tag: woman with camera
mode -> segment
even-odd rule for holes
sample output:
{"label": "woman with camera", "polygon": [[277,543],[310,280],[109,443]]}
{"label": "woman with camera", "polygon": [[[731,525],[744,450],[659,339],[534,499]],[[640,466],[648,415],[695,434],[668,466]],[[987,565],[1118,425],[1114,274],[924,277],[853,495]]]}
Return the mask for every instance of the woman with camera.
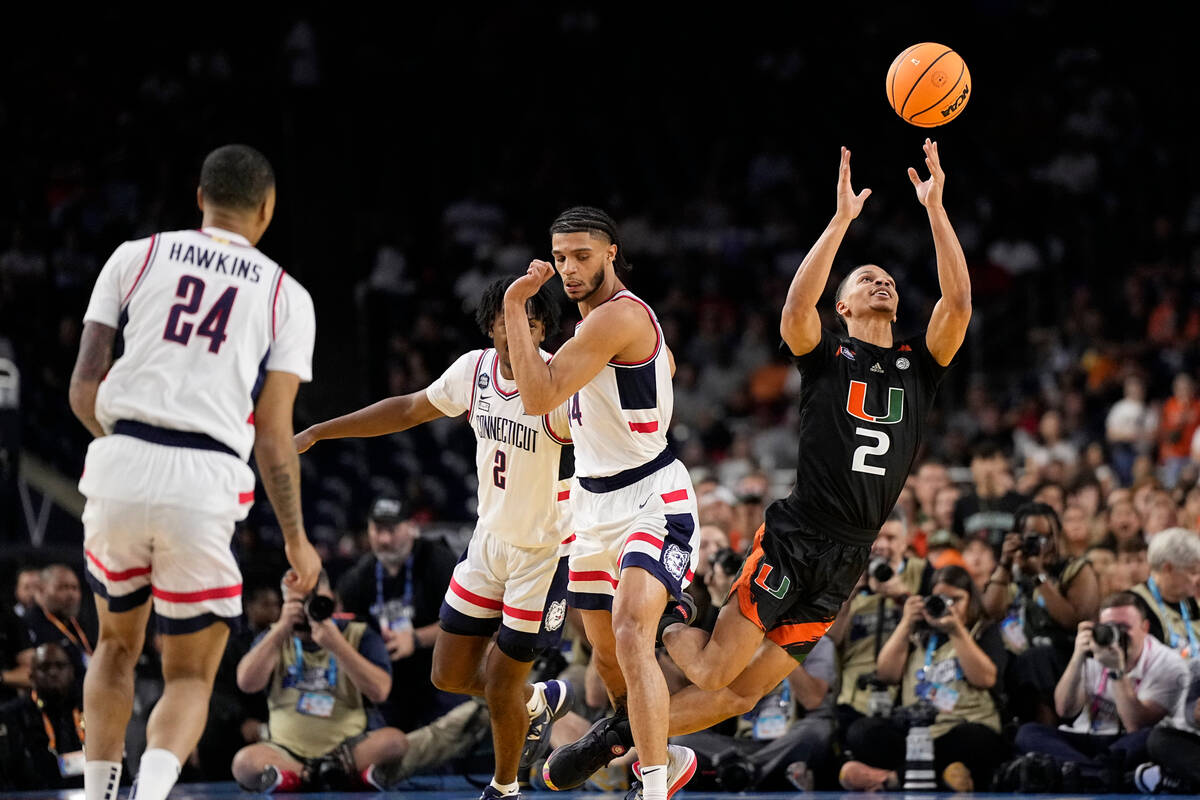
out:
{"label": "woman with camera", "polygon": [[988,787],[992,771],[1003,761],[1007,747],[1000,733],[1000,718],[991,692],[1004,668],[1007,656],[997,628],[985,620],[977,588],[966,570],[953,564],[934,572],[931,596],[911,596],[905,602],[899,625],[880,651],[876,675],[882,682],[901,685],[902,706],[888,718],[864,718],[852,724],[845,739],[855,758],[844,765],[839,778],[847,790],[875,790],[898,785],[906,754],[906,731],[913,724],[928,725],[933,743],[935,769],[946,789],[970,792],[975,786]]}
{"label": "woman with camera", "polygon": [[1008,650],[1016,656],[1005,679],[1012,713],[1023,721],[1056,722],[1053,710],[1053,689],[1070,659],[1077,626],[1085,620],[1094,619],[1100,600],[1098,575],[1085,557],[1070,558],[1058,514],[1048,505],[1031,502],[1017,509],[1013,531],[1004,538],[998,564],[984,590],[983,603],[989,618],[1002,621],[999,628]]}

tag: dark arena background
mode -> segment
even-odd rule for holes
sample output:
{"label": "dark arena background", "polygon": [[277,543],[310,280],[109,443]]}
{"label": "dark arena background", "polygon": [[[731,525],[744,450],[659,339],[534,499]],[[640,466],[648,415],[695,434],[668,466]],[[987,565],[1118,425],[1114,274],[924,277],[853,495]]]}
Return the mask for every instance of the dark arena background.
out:
{"label": "dark arena background", "polygon": [[[22,568],[68,564],[83,590],[77,617],[94,642],[96,615],[84,574],[79,480],[90,436],[70,412],[67,391],[89,295],[100,269],[120,242],[199,225],[195,191],[204,154],[228,142],[248,143],[268,156],[278,177],[276,218],[258,246],[311,292],[318,322],[313,377],[296,400],[296,430],[386,397],[423,390],[463,352],[487,345],[473,319],[485,285],[550,255],[548,225],[567,206],[599,205],[616,218],[633,271],[628,286],[655,308],[677,363],[671,443],[697,484],[701,524],[721,529],[710,553],[728,547],[734,573],[769,502],[790,492],[798,458],[823,458],[796,450],[798,375],[778,349],[780,308],[797,266],[834,212],[839,146],[851,148],[854,188],[874,191],[840,249],[821,308],[824,327],[834,328],[833,287],[855,265],[875,262],[897,279],[899,337],[921,332],[940,293],[929,224],[904,171],[913,165],[925,178],[921,142],[936,139],[946,175],[944,203],[970,264],[974,311],[965,343],[939,392],[899,511],[906,521],[907,558],[967,565],[982,590],[994,565],[979,566],[966,552],[1028,500],[1048,503],[1061,519],[1059,551],[1091,563],[1099,600],[1147,581],[1144,542],[1171,528],[1200,531],[1200,176],[1194,31],[1172,5],[977,0],[945,6],[908,5],[436,4],[385,9],[328,4],[277,10],[252,4],[229,12],[199,8],[147,15],[113,9],[25,9],[0,27],[0,624],[0,661],[11,686],[0,685],[0,790],[83,798],[79,779],[23,772],[17,708],[30,681],[15,593]],[[475,436],[458,418],[383,437],[322,442],[301,457],[304,523],[334,582],[370,553],[366,517],[376,497],[398,497],[423,538],[463,551],[476,519]],[[685,794],[841,792],[844,761],[873,759],[845,741],[841,652],[819,707],[789,710],[788,724],[824,719],[824,736],[745,777],[719,770],[763,744],[727,726]],[[948,125],[927,130],[906,124],[888,107],[883,80],[896,54],[922,40],[953,46],[973,76],[968,106]],[[234,751],[265,733],[265,701],[237,690],[233,648],[216,686],[208,733],[171,796],[208,799],[238,793],[229,767]],[[279,530],[262,487],[233,541],[247,593],[276,586],[286,565]],[[491,739],[476,730],[472,746],[418,772],[400,790],[417,797],[475,797],[491,775]],[[1098,783],[1057,766],[1029,762],[997,790],[1138,793],[1134,765],[1102,761]],[[571,632],[535,669],[575,676],[577,712],[589,720],[603,713],[603,691],[584,691],[587,642]],[[1020,759],[1019,725],[1030,722],[999,678],[994,692],[1007,748],[997,765]],[[134,726],[147,715],[161,687],[153,639],[139,663]],[[1190,684],[1159,725],[1180,719],[1200,757]],[[546,338],[551,351],[570,337],[579,316],[554,280],[563,323]],[[718,606],[730,577],[706,562],[699,592]],[[629,775],[617,766],[591,788],[624,794]],[[135,776],[139,743],[131,732],[124,782]],[[1195,608],[1200,565],[1180,602]],[[229,647],[254,640],[249,621]],[[989,508],[1005,518],[971,521]]]}

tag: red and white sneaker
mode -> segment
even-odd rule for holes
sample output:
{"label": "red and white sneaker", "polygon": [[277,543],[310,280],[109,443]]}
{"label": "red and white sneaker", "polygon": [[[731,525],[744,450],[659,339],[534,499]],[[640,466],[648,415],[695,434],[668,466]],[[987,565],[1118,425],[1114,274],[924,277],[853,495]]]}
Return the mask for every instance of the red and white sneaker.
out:
{"label": "red and white sneaker", "polygon": [[[669,744],[667,748],[668,752],[667,775],[667,796],[668,800],[680,789],[689,782],[696,772],[697,762],[696,756],[693,750],[685,746]],[[636,761],[631,767],[636,779],[626,796],[626,800],[642,800],[642,775],[640,761]]]}

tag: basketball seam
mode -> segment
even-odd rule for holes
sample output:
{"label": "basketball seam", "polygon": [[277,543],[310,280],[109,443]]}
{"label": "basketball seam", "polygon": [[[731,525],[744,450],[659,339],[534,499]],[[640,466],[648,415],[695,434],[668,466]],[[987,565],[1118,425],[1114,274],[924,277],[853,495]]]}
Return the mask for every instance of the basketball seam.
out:
{"label": "basketball seam", "polygon": [[966,68],[964,61],[959,75],[951,89],[933,104],[923,110],[916,112],[907,119],[911,122],[915,118],[934,108],[946,100],[949,96],[955,92],[962,81]]}
{"label": "basketball seam", "polygon": [[928,67],[921,73],[913,83],[908,92],[899,112],[901,116],[904,116],[904,109],[912,93],[923,78],[934,65],[942,58],[946,55],[953,52],[953,48],[949,48],[930,63]]}
{"label": "basketball seam", "polygon": [[[898,62],[902,61],[910,53],[921,46],[922,42],[909,47],[904,51],[895,59],[896,65],[896,69],[892,72],[888,95],[889,104],[894,108],[894,103],[895,93],[894,89],[897,75],[900,67]],[[898,115],[901,112],[897,111]]]}

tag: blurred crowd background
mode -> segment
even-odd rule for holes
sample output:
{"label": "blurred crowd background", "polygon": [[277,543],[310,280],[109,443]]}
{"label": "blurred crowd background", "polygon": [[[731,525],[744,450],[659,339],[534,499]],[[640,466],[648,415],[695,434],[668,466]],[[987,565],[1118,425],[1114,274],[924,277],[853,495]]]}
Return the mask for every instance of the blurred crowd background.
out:
{"label": "blurred crowd background", "polygon": [[[897,5],[837,16],[806,7],[759,9],[725,17],[568,4],[558,8],[425,9],[419,21],[398,11],[358,16],[331,7],[306,13],[246,9],[236,25],[200,18],[174,28],[97,9],[68,20],[36,19],[2,33],[0,107],[0,564],[8,605],[21,567],[63,563],[82,575],[77,498],[71,498],[89,437],[68,411],[66,388],[95,274],[120,241],[199,223],[193,191],[203,154],[229,140],[256,145],[275,163],[280,193],[276,221],[260,245],[311,290],[319,319],[314,383],[301,390],[296,429],[382,397],[421,390],[465,350],[484,345],[471,314],[484,285],[548,254],[547,224],[568,204],[600,204],[617,219],[633,269],[631,288],[656,308],[678,363],[671,440],[702,490],[701,521],[721,529],[735,558],[761,520],[762,506],[790,490],[799,453],[795,436],[797,374],[777,350],[780,303],[796,266],[833,211],[838,145],[852,148],[854,184],[875,191],[840,251],[823,310],[832,327],[832,287],[853,265],[878,262],[898,279],[900,334],[921,330],[938,295],[929,227],[905,175],[927,132],[904,125],[887,106],[882,81],[894,54],[917,40],[945,41],[965,57],[975,81],[969,106],[953,124],[935,131],[947,176],[945,203],[971,265],[975,311],[967,341],[942,389],[901,508],[913,558],[977,549],[984,563],[964,562],[983,586],[1017,506],[1036,499],[1060,515],[1064,556],[1094,556],[1100,596],[1144,582],[1133,545],[1173,526],[1198,530],[1200,457],[1200,168],[1182,110],[1196,102],[1186,27],[1149,15],[1080,14],[1074,4],[976,1],[956,7],[953,21],[917,24]],[[323,442],[302,458],[305,516],[334,580],[368,552],[366,511],[380,494],[400,498],[424,536],[461,549],[475,513],[474,437],[461,420],[446,420],[371,441]],[[283,564],[271,511],[262,492],[235,540],[249,592],[277,585]],[[569,335],[577,316],[568,307],[551,349]]]}

